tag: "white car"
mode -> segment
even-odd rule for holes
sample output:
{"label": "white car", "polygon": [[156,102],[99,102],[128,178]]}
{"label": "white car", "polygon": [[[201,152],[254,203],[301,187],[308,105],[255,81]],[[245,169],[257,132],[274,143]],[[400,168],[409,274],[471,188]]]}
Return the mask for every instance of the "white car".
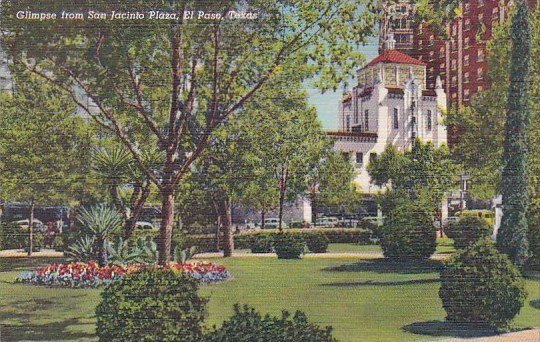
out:
{"label": "white car", "polygon": [[[37,219],[34,219],[33,222],[33,226],[34,230],[39,231],[44,231],[45,229],[43,222]],[[13,222],[22,228],[28,228],[29,226],[29,219],[23,219],[25,220],[20,220]]]}
{"label": "white car", "polygon": [[137,221],[136,223],[136,227],[137,229],[146,230],[158,230],[158,229],[153,223],[145,221]]}
{"label": "white car", "polygon": [[[279,219],[277,218],[268,218],[264,220],[264,228],[267,229],[275,229],[279,228]],[[282,220],[282,228],[287,228],[287,225]],[[262,223],[261,226],[262,228]]]}
{"label": "white car", "polygon": [[319,227],[326,227],[333,228],[339,225],[339,219],[335,217],[321,217],[316,220],[316,226]]}

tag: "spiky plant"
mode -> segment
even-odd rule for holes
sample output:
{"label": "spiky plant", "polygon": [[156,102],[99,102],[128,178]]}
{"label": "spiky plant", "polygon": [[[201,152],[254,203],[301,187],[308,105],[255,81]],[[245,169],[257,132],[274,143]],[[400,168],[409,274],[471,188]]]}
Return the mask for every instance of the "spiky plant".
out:
{"label": "spiky plant", "polygon": [[98,263],[102,266],[107,265],[107,244],[109,239],[120,229],[122,222],[122,218],[116,210],[106,205],[101,204],[88,209],[84,208],[80,210],[77,219],[86,230],[86,231],[94,236],[97,253]]}
{"label": "spiky plant", "polygon": [[88,236],[84,236],[68,247],[66,254],[71,261],[87,261],[95,258],[95,241],[94,237]]}

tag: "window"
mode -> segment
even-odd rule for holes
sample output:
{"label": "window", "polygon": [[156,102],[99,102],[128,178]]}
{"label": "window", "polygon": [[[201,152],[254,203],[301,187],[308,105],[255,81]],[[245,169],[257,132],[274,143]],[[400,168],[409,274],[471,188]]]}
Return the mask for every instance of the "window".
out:
{"label": "window", "polygon": [[470,97],[470,93],[469,89],[465,89],[464,92],[464,100],[467,101],[468,101]]}
{"label": "window", "polygon": [[479,92],[483,91],[483,87],[482,86],[478,86],[478,92]]}
{"label": "window", "polygon": [[499,16],[499,9],[500,8],[496,7],[494,9],[493,7],[492,14],[492,19],[494,20],[498,20]]}
{"label": "window", "polygon": [[399,127],[399,112],[398,108],[394,108],[393,115],[393,127],[394,129],[398,129]]}
{"label": "window", "polygon": [[484,77],[484,73],[483,68],[478,68],[477,73],[477,78],[478,80],[482,80]]}
{"label": "window", "polygon": [[484,53],[483,49],[479,49],[477,53],[478,53],[477,58],[477,59],[479,62],[483,62],[484,60]]}
{"label": "window", "polygon": [[346,116],[346,131],[349,132],[350,132],[350,116]]}
{"label": "window", "polygon": [[469,48],[470,46],[470,38],[466,37],[464,41],[464,48]]}
{"label": "window", "polygon": [[431,110],[427,110],[427,130],[430,131],[432,130],[432,112]]}
{"label": "window", "polygon": [[432,46],[434,45],[434,35],[431,35],[429,39],[429,45]]}
{"label": "window", "polygon": [[364,125],[365,131],[369,131],[369,110],[365,110],[364,115]]}
{"label": "window", "polygon": [[439,50],[439,57],[442,58],[444,57],[444,47],[441,47]]}
{"label": "window", "polygon": [[464,73],[464,83],[469,83],[469,72],[465,72],[467,73]]}
{"label": "window", "polygon": [[452,59],[451,64],[451,66],[452,70],[456,70],[457,66],[457,63],[456,59]]}
{"label": "window", "polygon": [[363,153],[361,152],[356,152],[356,156],[355,163],[359,164],[363,164]]}
{"label": "window", "polygon": [[469,3],[466,3],[464,6],[464,13],[469,13],[470,11],[470,7],[471,7]]}
{"label": "window", "polygon": [[467,66],[469,65],[469,55],[465,55],[464,58],[464,65]]}
{"label": "window", "polygon": [[423,40],[421,39],[420,38],[419,43],[420,46],[423,45]]}
{"label": "window", "polygon": [[466,31],[470,30],[471,26],[471,24],[470,19],[467,19],[464,24],[464,28]]}
{"label": "window", "polygon": [[359,119],[358,110],[355,110],[354,115],[354,124],[358,124],[359,123]]}
{"label": "window", "polygon": [[451,81],[451,85],[455,87],[457,84],[457,76],[453,76]]}

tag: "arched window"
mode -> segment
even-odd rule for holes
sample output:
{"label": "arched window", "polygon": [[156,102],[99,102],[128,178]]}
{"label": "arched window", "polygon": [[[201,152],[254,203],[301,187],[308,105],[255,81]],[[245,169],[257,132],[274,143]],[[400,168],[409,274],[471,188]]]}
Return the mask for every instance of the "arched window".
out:
{"label": "arched window", "polygon": [[394,108],[393,113],[393,127],[394,129],[398,129],[399,127],[399,112],[398,108]]}
{"label": "arched window", "polygon": [[427,130],[431,131],[432,129],[432,112],[431,110],[427,110]]}

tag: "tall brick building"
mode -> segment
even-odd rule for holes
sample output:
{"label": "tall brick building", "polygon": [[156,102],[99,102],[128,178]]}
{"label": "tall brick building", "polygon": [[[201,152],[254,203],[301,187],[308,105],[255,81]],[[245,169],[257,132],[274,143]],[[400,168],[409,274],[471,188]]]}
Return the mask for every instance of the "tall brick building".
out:
{"label": "tall brick building", "polygon": [[[430,28],[423,25],[415,25],[412,29],[412,52],[409,46],[403,51],[427,64],[427,88],[434,88],[437,76],[441,78],[449,103],[449,107],[456,108],[467,105],[475,94],[489,87],[487,75],[487,69],[486,42],[492,38],[495,25],[507,19],[509,11],[514,1],[508,0],[469,0],[461,2],[460,9],[461,15],[446,25],[446,39],[438,36]],[[386,20],[382,21],[380,33],[383,37],[379,40],[384,40],[389,33],[397,34],[395,20],[403,20],[403,14],[396,10],[396,8],[407,9],[406,14],[409,23],[414,22],[415,9],[409,5],[403,8],[402,4],[411,4],[409,0],[401,0],[394,4],[383,6],[383,10],[388,12],[387,16],[395,19]],[[528,0],[531,8],[536,5],[537,0]],[[400,50],[400,46],[396,45],[396,49]]]}

